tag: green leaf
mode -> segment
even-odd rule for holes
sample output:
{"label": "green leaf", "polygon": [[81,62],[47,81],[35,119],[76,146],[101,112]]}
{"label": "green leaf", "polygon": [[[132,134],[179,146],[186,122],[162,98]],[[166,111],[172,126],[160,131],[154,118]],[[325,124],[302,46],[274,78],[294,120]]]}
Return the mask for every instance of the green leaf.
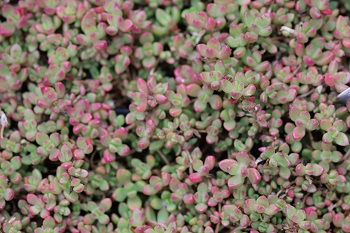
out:
{"label": "green leaf", "polygon": [[234,189],[240,186],[244,183],[245,178],[242,177],[237,175],[238,176],[235,176],[231,177],[228,181],[228,186],[230,189]]}
{"label": "green leaf", "polygon": [[228,94],[232,92],[230,91],[233,91],[233,84],[229,81],[225,79],[223,80],[221,80],[220,83],[221,87],[224,92]]}
{"label": "green leaf", "polygon": [[138,195],[134,195],[136,196],[130,197],[127,199],[127,204],[130,209],[141,209],[142,205],[142,201]]}
{"label": "green leaf", "polygon": [[340,131],[338,135],[334,140],[334,142],[339,145],[342,146],[348,146],[349,144],[349,140],[345,133],[341,132]]}
{"label": "green leaf", "polygon": [[156,18],[159,23],[164,27],[168,26],[169,22],[170,24],[171,17],[167,12],[159,8],[156,11]]}

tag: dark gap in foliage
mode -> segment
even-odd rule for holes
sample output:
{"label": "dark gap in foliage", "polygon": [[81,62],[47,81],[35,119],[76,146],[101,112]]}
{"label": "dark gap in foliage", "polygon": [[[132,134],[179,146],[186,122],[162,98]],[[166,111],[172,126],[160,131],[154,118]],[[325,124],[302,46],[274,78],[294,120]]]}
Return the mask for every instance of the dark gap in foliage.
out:
{"label": "dark gap in foliage", "polygon": [[117,215],[118,216],[120,216],[119,211],[118,213],[119,202],[118,202],[113,199],[112,198],[113,202],[112,200],[112,205],[110,210],[108,212],[113,214],[113,213]]}
{"label": "dark gap in foliage", "polygon": [[202,154],[203,153],[202,161],[204,157],[204,160],[207,156],[211,155],[215,155],[215,151],[214,150],[213,145],[209,144],[205,141],[205,136],[202,140],[201,144],[203,144],[204,145],[203,150]]}
{"label": "dark gap in foliage", "polygon": [[183,58],[180,58],[177,60],[179,64],[179,68],[181,65],[188,65],[188,61],[187,60]]}
{"label": "dark gap in foliage", "polygon": [[184,9],[192,7],[191,6],[191,0],[185,0],[184,3],[183,7]]}
{"label": "dark gap in foliage", "polygon": [[95,72],[99,72],[99,67],[97,67],[93,65],[92,65],[88,67],[84,67],[82,70],[84,75],[85,74],[86,75],[82,77],[78,77],[82,80],[93,80],[94,78],[92,72],[97,71]]}
{"label": "dark gap in foliage", "polygon": [[[90,213],[81,209],[80,210],[80,216],[85,216],[85,215]],[[84,199],[80,197],[79,199],[82,200],[80,199]]]}
{"label": "dark gap in foliage", "polygon": [[48,158],[44,160],[42,164],[46,169],[47,170],[44,174],[42,171],[42,174],[43,178],[47,178],[50,175],[56,175],[57,167],[58,167],[62,164],[61,163],[60,161],[52,161]]}
{"label": "dark gap in foliage", "polygon": [[[17,204],[20,199],[24,199],[27,197],[23,194],[24,195],[18,195],[18,193],[16,193],[14,198],[10,201],[6,201],[6,205],[4,209],[1,211],[8,211],[6,212],[11,213],[20,212],[20,211]],[[1,230],[0,232],[1,233]]]}
{"label": "dark gap in foliage", "polygon": [[17,5],[19,1],[20,0],[9,0],[8,4],[13,5]]}
{"label": "dark gap in foliage", "polygon": [[[149,206],[149,202],[148,204],[147,201],[149,198],[150,197],[142,193],[138,192],[137,194],[140,198],[142,201],[143,208],[144,207]],[[156,195],[158,194],[159,195],[161,194],[164,189],[164,188],[158,192]],[[147,206],[146,204],[147,202]]]}
{"label": "dark gap in foliage", "polygon": [[62,23],[55,31],[55,32],[53,33],[58,34],[64,35],[63,26],[65,24]]}
{"label": "dark gap in foliage", "polygon": [[6,18],[0,14],[0,22],[5,22],[6,20]]}
{"label": "dark gap in foliage", "polygon": [[182,32],[186,32],[187,28],[187,24],[183,21],[180,21],[177,26],[178,26],[179,31]]}
{"label": "dark gap in foliage", "polygon": [[31,82],[29,78],[29,73],[28,76],[25,82],[24,81],[20,89],[21,90],[17,90],[21,93],[20,98],[22,99],[24,93],[29,91],[28,88],[28,84]]}
{"label": "dark gap in foliage", "polygon": [[310,117],[310,119],[313,119],[315,117],[315,113],[313,111],[309,111]]}
{"label": "dark gap in foliage", "polygon": [[220,229],[220,232],[225,233],[232,233],[233,228],[224,227],[221,231]]}
{"label": "dark gap in foliage", "polygon": [[[211,144],[207,143],[206,138],[206,134],[204,133],[200,133],[201,137],[202,138],[198,138],[198,140],[194,148],[197,147],[201,149],[202,155],[201,160],[204,162],[207,157],[210,156],[214,156],[216,161],[214,168],[210,171],[210,177],[212,178],[216,178],[216,176],[217,172],[221,171],[221,170],[218,165],[218,161],[222,160],[227,158],[227,153],[217,152],[215,152],[214,147],[215,149],[215,144]],[[228,138],[228,135],[224,135],[227,136]]]}
{"label": "dark gap in foliage", "polygon": [[[219,167],[217,162],[221,160],[223,156],[222,156],[223,154],[221,152],[217,153],[214,150],[215,143],[214,145],[213,145],[206,143],[206,140],[204,144],[203,142],[200,143],[206,145],[203,147],[198,147],[201,149],[205,149],[202,155],[201,160],[204,162],[207,157],[210,156],[214,156],[216,161],[214,168],[210,171],[210,177],[212,178],[216,178],[216,175],[218,171],[222,171],[221,170]],[[226,152],[224,155],[226,156]],[[205,136],[204,139],[205,141]]]}
{"label": "dark gap in foliage", "polygon": [[266,53],[262,55],[262,61],[266,61],[270,62],[271,65],[273,65],[271,64],[277,60],[277,54],[274,54]]}
{"label": "dark gap in foliage", "polygon": [[[325,91],[322,93],[326,94],[327,93],[328,94],[332,92],[331,88],[328,86],[323,86],[325,87]],[[332,104],[334,104],[333,102]]]}
{"label": "dark gap in foliage", "polygon": [[[259,150],[259,148],[263,146],[262,143],[262,141],[261,140],[257,140],[257,141],[258,142],[254,141],[252,149],[251,148],[250,152],[255,158],[259,158],[261,153]],[[259,134],[254,137],[259,139],[260,138],[262,134]]]}
{"label": "dark gap in foliage", "polygon": [[36,123],[39,125],[50,120],[50,116],[48,115],[42,115],[40,121]]}
{"label": "dark gap in foliage", "polygon": [[130,75],[128,80],[136,80],[138,77],[138,72],[140,68],[138,67],[137,67],[131,63],[128,68],[129,70],[129,75]]}
{"label": "dark gap in foliage", "polygon": [[120,114],[125,115],[131,111],[129,111],[130,99],[125,95],[127,94],[122,92],[124,92],[120,82],[116,79],[113,83],[112,91],[110,93],[110,98],[114,101],[115,105],[115,110],[117,114]]}
{"label": "dark gap in foliage", "polygon": [[170,65],[166,62],[164,61],[160,61],[158,65],[158,67],[159,67],[163,68],[164,74],[164,76],[171,77],[175,76],[174,75],[174,67]]}
{"label": "dark gap in foliage", "polygon": [[214,90],[213,95],[220,95],[218,96],[223,97],[227,94],[221,92],[218,90]]}
{"label": "dark gap in foliage", "polygon": [[284,129],[285,123],[285,121],[283,121],[282,126],[278,128],[279,135],[285,135],[286,134]]}
{"label": "dark gap in foliage", "polygon": [[294,125],[294,122],[290,120],[289,116],[287,115],[289,114],[285,114],[281,116],[281,119],[283,123],[282,127],[279,128],[281,134],[282,131],[282,134],[285,134],[284,128],[287,123],[293,123]]}
{"label": "dark gap in foliage", "polygon": [[334,9],[336,8],[340,11],[340,15],[348,15],[348,12],[346,12],[350,10],[345,3],[345,1],[348,1],[346,0],[344,1],[332,1],[332,4],[330,5],[339,4],[339,6],[335,6]]}
{"label": "dark gap in foliage", "polygon": [[38,52],[39,50],[40,57],[39,61],[39,65],[46,66],[48,66],[48,56],[46,52],[42,51],[39,49]]}
{"label": "dark gap in foliage", "polygon": [[168,43],[165,43],[163,46],[163,51],[170,51],[170,48]]}
{"label": "dark gap in foliage", "polygon": [[91,153],[85,156],[85,162],[89,164],[89,168],[92,169],[96,168],[101,160],[101,156],[102,152],[100,153],[101,152],[96,150],[98,149],[94,149]]}
{"label": "dark gap in foliage", "polygon": [[349,57],[342,57],[340,63],[343,67],[349,67],[350,59]]}
{"label": "dark gap in foliage", "polygon": [[69,131],[69,133],[68,137],[71,138],[77,138],[77,137],[73,132],[73,128],[74,126],[73,125],[69,125],[68,127]]}
{"label": "dark gap in foliage", "polygon": [[340,146],[334,143],[332,144],[336,147],[336,151],[341,152],[344,154],[348,151],[347,150],[346,151],[344,146]]}
{"label": "dark gap in foliage", "polygon": [[38,226],[42,226],[44,219],[39,216],[41,215],[36,215],[32,218],[31,219],[31,224],[33,222],[37,223]]}
{"label": "dark gap in foliage", "polygon": [[[163,153],[164,157],[166,158],[169,163],[170,164],[174,164],[177,162],[175,161],[176,155],[175,157],[176,152],[173,150],[172,149],[169,153],[165,154],[161,151],[162,152],[157,151],[152,153],[156,161],[156,164],[158,164],[154,167],[160,166],[158,165],[163,165],[163,166],[167,165],[167,162],[165,161],[160,153]],[[151,174],[156,175],[161,175],[161,174],[160,170],[155,170],[151,172],[153,173]],[[147,160],[139,158],[144,162],[147,162],[145,161]],[[145,154],[143,157],[144,158]],[[148,154],[150,154],[149,152]],[[155,169],[157,168],[153,168]]]}
{"label": "dark gap in foliage", "polygon": [[117,114],[118,115],[126,115],[131,112],[130,111],[130,110],[126,108],[116,108],[115,111]]}
{"label": "dark gap in foliage", "polygon": [[[145,163],[146,161],[146,156],[150,154],[148,149],[146,149],[141,152],[137,152],[137,151],[132,154],[132,156],[120,157],[126,162],[122,164],[129,168],[133,168],[133,166],[131,164],[131,160],[136,158],[140,160]],[[126,143],[127,144],[132,148],[131,146],[131,142],[130,144]]]}
{"label": "dark gap in foliage", "polygon": [[28,89],[28,84],[32,82],[29,81],[29,76],[25,82],[23,82],[23,83],[20,89],[21,90],[17,90],[21,93],[20,97],[21,101],[23,98],[23,94],[30,91]]}
{"label": "dark gap in foliage", "polygon": [[316,142],[322,141],[323,135],[323,133],[319,130],[313,130],[315,131],[311,131],[311,134],[315,143]]}

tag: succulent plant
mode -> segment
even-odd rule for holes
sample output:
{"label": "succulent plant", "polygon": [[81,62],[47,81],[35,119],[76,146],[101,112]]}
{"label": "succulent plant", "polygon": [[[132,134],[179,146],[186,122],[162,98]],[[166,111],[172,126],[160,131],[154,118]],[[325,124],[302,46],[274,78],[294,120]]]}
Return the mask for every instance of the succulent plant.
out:
{"label": "succulent plant", "polygon": [[350,232],[349,132],[350,122],[349,84],[350,28],[348,1],[322,0],[289,1],[241,0],[187,1],[183,0],[22,0],[18,1],[1,1],[0,36],[0,232],[29,232],[40,233],[75,232],[145,233],[190,232],[206,233],[229,232]]}

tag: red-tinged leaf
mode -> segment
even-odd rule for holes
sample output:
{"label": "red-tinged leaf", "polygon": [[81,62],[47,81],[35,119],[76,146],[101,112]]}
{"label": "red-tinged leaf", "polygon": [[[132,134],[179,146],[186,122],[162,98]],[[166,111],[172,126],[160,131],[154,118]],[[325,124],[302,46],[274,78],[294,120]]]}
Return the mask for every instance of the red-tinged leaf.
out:
{"label": "red-tinged leaf", "polygon": [[59,98],[63,98],[65,94],[65,87],[62,82],[59,82],[55,84],[55,88]]}
{"label": "red-tinged leaf", "polygon": [[297,107],[293,106],[292,106],[289,111],[290,118],[295,122],[299,119],[300,113],[301,112]]}
{"label": "red-tinged leaf", "polygon": [[348,220],[344,222],[341,227],[342,227],[342,230],[347,233],[350,232],[350,219],[346,219]]}
{"label": "red-tinged leaf", "polygon": [[293,129],[292,136],[294,140],[298,140],[302,139],[305,135],[305,128],[301,126],[297,126],[299,127],[296,127]]}
{"label": "red-tinged leaf", "polygon": [[125,55],[119,55],[115,57],[115,62],[116,60],[115,66],[116,67],[114,67],[117,74],[120,74],[124,72],[127,68],[131,62],[129,57]]}
{"label": "red-tinged leaf", "polygon": [[343,213],[338,213],[334,215],[332,221],[333,219],[333,222],[336,227],[340,227],[344,221],[345,217]]}
{"label": "red-tinged leaf", "polygon": [[235,164],[237,164],[237,162],[231,159],[225,159],[219,162],[219,166],[221,169],[222,170],[228,173],[229,173],[230,169],[230,167],[231,167]]}
{"label": "red-tinged leaf", "polygon": [[209,57],[207,53],[207,49],[208,49],[207,45],[203,44],[198,44],[196,47],[196,49],[201,56],[205,57]]}
{"label": "red-tinged leaf", "polygon": [[202,181],[202,176],[198,173],[193,173],[189,175],[189,180],[193,183],[198,183]]}
{"label": "red-tinged leaf", "polygon": [[332,125],[331,121],[328,119],[321,119],[320,124],[321,129],[327,131],[328,131],[328,130]]}
{"label": "red-tinged leaf", "polygon": [[274,204],[270,204],[268,207],[268,208],[265,209],[265,213],[268,215],[272,216],[275,215],[279,210],[280,212],[280,208],[276,205]]}
{"label": "red-tinged leaf", "polygon": [[269,203],[269,201],[266,196],[260,196],[256,201],[258,205],[265,207],[268,207]]}
{"label": "red-tinged leaf", "polygon": [[335,54],[331,51],[327,51],[325,52],[321,55],[322,56],[318,58],[315,63],[320,66],[327,65],[335,58]]}
{"label": "red-tinged leaf", "polygon": [[117,153],[121,156],[125,156],[129,155],[130,151],[130,149],[128,145],[124,145],[124,144],[120,146],[119,145]]}
{"label": "red-tinged leaf", "polygon": [[188,24],[199,29],[202,29],[204,27],[206,19],[208,18],[205,12],[202,11],[197,13],[191,12],[186,14],[185,17]]}
{"label": "red-tinged leaf", "polygon": [[130,30],[133,26],[133,22],[129,19],[124,20],[119,26],[119,28],[122,32],[126,32],[130,31]]}
{"label": "red-tinged leaf", "polygon": [[322,141],[325,143],[330,143],[334,140],[333,139],[330,133],[325,133],[322,138]]}
{"label": "red-tinged leaf", "polygon": [[350,48],[350,38],[344,38],[342,41],[343,46],[347,48]]}
{"label": "red-tinged leaf", "polygon": [[200,80],[207,84],[209,84],[213,82],[214,81],[215,81],[214,77],[213,77],[216,72],[215,71],[211,71],[209,72],[204,72],[200,73],[199,78],[200,76]]}
{"label": "red-tinged leaf", "polygon": [[231,177],[228,181],[228,186],[230,189],[234,189],[240,186],[244,183],[245,178],[244,178],[240,176],[235,176]]}
{"label": "red-tinged leaf", "polygon": [[329,8],[328,8],[324,10],[320,10],[321,13],[327,15],[331,15],[332,14],[332,10]]}
{"label": "red-tinged leaf", "polygon": [[143,194],[150,196],[155,194],[157,191],[157,190],[152,187],[154,186],[149,185],[145,185],[143,188],[142,193],[143,191]]}
{"label": "red-tinged leaf", "polygon": [[109,216],[104,214],[104,215],[99,216],[98,219],[99,223],[104,225],[108,224],[110,220]]}
{"label": "red-tinged leaf", "polygon": [[309,112],[307,111],[302,111],[299,116],[299,119],[305,124],[307,124],[311,117],[310,116]]}
{"label": "red-tinged leaf", "polygon": [[226,69],[225,70],[225,66],[222,60],[218,60],[215,65],[215,71],[219,72],[223,74],[224,74]]}
{"label": "red-tinged leaf", "polygon": [[215,38],[213,38],[209,40],[207,44],[208,48],[215,49],[213,50],[219,51],[221,48],[220,42]]}
{"label": "red-tinged leaf", "polygon": [[87,138],[85,139],[87,144],[90,145],[92,144],[92,142],[91,138]]}
{"label": "red-tinged leaf", "polygon": [[[225,129],[229,132],[233,130],[236,126],[236,122],[234,121],[230,121],[228,122],[224,122],[223,126],[224,126]],[[236,101],[238,101],[237,99]]]}
{"label": "red-tinged leaf", "polygon": [[236,156],[236,159],[239,164],[241,165],[248,166],[250,162],[250,160],[249,155],[244,151],[239,152]]}
{"label": "red-tinged leaf", "polygon": [[197,84],[190,84],[186,86],[186,92],[188,96],[193,97],[197,97],[198,94],[201,89],[199,85]]}
{"label": "red-tinged leaf", "polygon": [[291,174],[291,172],[289,168],[285,167],[281,167],[279,173],[280,176],[286,180],[288,180]]}
{"label": "red-tinged leaf", "polygon": [[244,96],[251,96],[255,94],[256,90],[256,88],[254,84],[249,84],[242,92]]}
{"label": "red-tinged leaf", "polygon": [[336,120],[333,124],[334,128],[339,131],[342,131],[344,127],[344,122],[341,120]]}
{"label": "red-tinged leaf", "polygon": [[108,211],[111,207],[112,206],[112,202],[110,198],[106,198],[104,199],[100,202],[99,207],[101,208],[100,210],[104,212]]}
{"label": "red-tinged leaf", "polygon": [[316,130],[318,128],[319,124],[319,123],[316,119],[312,119],[306,124],[306,128],[310,130]]}
{"label": "red-tinged leaf", "polygon": [[215,157],[213,156],[208,156],[205,160],[204,165],[208,166],[208,169],[211,170],[214,168],[215,164]]}
{"label": "red-tinged leaf", "polygon": [[226,93],[231,93],[233,89],[233,84],[229,81],[225,79],[224,79],[220,81],[220,83],[222,90]]}
{"label": "red-tinged leaf", "polygon": [[312,164],[313,174],[311,175],[315,176],[319,176],[323,174],[324,170],[324,168],[320,165],[316,164]]}
{"label": "red-tinged leaf", "polygon": [[261,178],[261,176],[259,172],[254,168],[248,168],[248,172],[247,176],[250,181],[252,184],[256,184],[260,182]]}
{"label": "red-tinged leaf", "polygon": [[336,138],[334,139],[335,143],[341,146],[348,146],[349,144],[349,140],[346,134],[345,134],[341,132],[340,132]]}
{"label": "red-tinged leaf", "polygon": [[146,58],[142,60],[142,64],[146,69],[150,69],[155,66],[156,62],[156,58],[153,56],[149,56],[151,57],[146,57]]}
{"label": "red-tinged leaf", "polygon": [[335,81],[334,83],[334,77],[333,79],[332,74],[327,73],[325,76],[324,80],[327,85],[330,86],[334,86]]}
{"label": "red-tinged leaf", "polygon": [[42,132],[38,132],[37,134],[36,132],[36,142],[40,145],[44,145],[45,142],[49,140],[49,136],[46,134]]}
{"label": "red-tinged leaf", "polygon": [[9,201],[13,199],[15,195],[13,190],[9,188],[7,189],[6,190],[4,194],[4,199],[7,201]]}
{"label": "red-tinged leaf", "polygon": [[225,47],[218,52],[218,58],[220,59],[224,59],[229,58],[230,54],[231,54],[231,50],[229,46],[227,44]]}
{"label": "red-tinged leaf", "polygon": [[311,58],[305,55],[304,54],[303,61],[304,63],[309,66],[313,66],[315,62],[314,59]]}
{"label": "red-tinged leaf", "polygon": [[27,200],[29,204],[34,205],[36,205],[39,200],[35,194],[29,193],[27,196]]}
{"label": "red-tinged leaf", "polygon": [[202,214],[203,213],[208,209],[208,206],[204,203],[200,203],[196,205],[195,208],[198,212]]}
{"label": "red-tinged leaf", "polygon": [[3,22],[5,23],[0,23],[0,35],[5,37],[9,37],[10,36],[15,32],[15,28],[14,24],[7,22]]}

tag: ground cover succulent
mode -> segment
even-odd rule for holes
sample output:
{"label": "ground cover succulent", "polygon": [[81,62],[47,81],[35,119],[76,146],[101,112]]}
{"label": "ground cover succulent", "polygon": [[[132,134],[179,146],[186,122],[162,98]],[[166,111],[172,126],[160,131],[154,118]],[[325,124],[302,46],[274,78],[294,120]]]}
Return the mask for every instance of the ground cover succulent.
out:
{"label": "ground cover succulent", "polygon": [[350,148],[349,144],[350,104],[347,100],[350,77],[350,3],[345,0],[217,0],[210,1],[162,0],[6,0],[0,3],[0,232],[58,233],[63,232],[153,233],[186,232],[207,233],[230,232],[350,232]]}

